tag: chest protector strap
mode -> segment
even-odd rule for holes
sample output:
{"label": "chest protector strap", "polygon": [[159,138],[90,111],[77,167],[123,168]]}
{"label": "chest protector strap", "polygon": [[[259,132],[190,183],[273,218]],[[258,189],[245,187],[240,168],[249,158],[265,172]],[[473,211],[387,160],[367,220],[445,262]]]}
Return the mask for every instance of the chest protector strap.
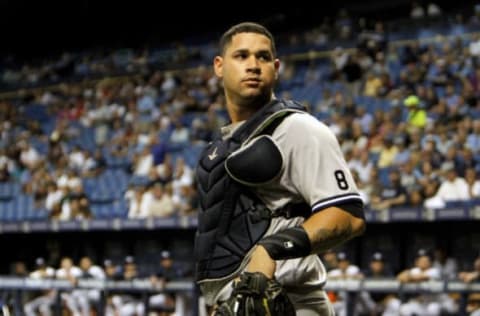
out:
{"label": "chest protector strap", "polygon": [[200,198],[200,205],[198,219],[198,228],[195,239],[196,277],[197,281],[225,278],[231,276],[237,272],[246,254],[262,237],[269,227],[272,213],[246,185],[234,180],[226,171],[225,162],[228,157],[242,146],[258,135],[267,134],[271,135],[278,124],[287,116],[292,113],[305,111],[302,105],[292,101],[274,100],[259,111],[234,132],[231,138],[225,139],[217,139],[206,147],[201,156],[196,169],[196,177]]}

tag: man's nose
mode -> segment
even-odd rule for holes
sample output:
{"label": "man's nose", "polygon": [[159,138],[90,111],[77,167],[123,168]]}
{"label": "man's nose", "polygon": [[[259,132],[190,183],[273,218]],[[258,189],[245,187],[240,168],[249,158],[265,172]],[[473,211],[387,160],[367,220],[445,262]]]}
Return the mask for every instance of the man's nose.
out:
{"label": "man's nose", "polygon": [[247,71],[253,71],[251,72],[259,73],[260,72],[260,68],[258,59],[254,56],[252,56],[248,58],[247,67]]}

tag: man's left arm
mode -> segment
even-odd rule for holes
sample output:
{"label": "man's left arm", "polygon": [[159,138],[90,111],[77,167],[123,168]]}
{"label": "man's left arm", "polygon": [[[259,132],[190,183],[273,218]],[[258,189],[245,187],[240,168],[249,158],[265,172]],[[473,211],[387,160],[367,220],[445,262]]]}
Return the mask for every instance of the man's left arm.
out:
{"label": "man's left arm", "polygon": [[350,239],[360,235],[365,231],[365,220],[362,218],[353,216],[352,214],[338,207],[330,207],[314,214],[303,223],[303,228],[309,237],[312,253],[318,254],[345,242]]}
{"label": "man's left arm", "polygon": [[365,226],[363,204],[336,137],[328,127],[309,116],[301,115],[293,115],[283,122],[289,124],[284,132],[280,125],[273,136],[279,131],[278,143],[286,158],[284,174],[288,176],[288,182],[293,183],[293,189],[300,194],[307,203],[311,205],[312,213],[301,226],[287,228],[265,237],[261,240],[252,255],[247,271],[256,271],[266,273],[268,277],[273,277],[276,265],[274,260],[282,260],[305,257],[311,254],[317,254],[343,243],[363,233]]}
{"label": "man's left arm", "polygon": [[[357,217],[346,211],[338,207],[332,206],[314,214],[305,221],[299,230],[303,230],[305,235],[308,236],[308,240],[298,240],[299,243],[303,243],[302,247],[310,247],[308,254],[318,254],[345,242],[363,233],[365,229],[365,221],[362,217]],[[267,250],[264,245],[260,244],[256,248],[253,253],[247,269],[250,272],[261,272],[271,279],[274,275],[276,266],[275,260],[270,255],[271,249]],[[310,244],[305,245],[306,241]]]}

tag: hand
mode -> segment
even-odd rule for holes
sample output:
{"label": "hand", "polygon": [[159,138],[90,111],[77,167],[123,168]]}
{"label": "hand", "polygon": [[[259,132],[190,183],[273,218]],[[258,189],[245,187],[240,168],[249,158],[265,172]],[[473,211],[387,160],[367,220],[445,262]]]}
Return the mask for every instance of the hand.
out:
{"label": "hand", "polygon": [[295,309],[286,292],[280,283],[273,279],[268,279],[263,273],[257,272],[253,273],[245,272],[240,275],[238,282],[235,283],[233,290],[229,298],[216,307],[213,315],[218,316],[247,316],[251,315],[260,316],[270,316],[274,315],[291,316],[295,316]]}
{"label": "hand", "polygon": [[274,278],[274,274],[276,269],[276,262],[270,257],[268,253],[263,246],[259,245],[254,249],[250,261],[246,268],[246,272],[260,272],[264,274],[267,278],[272,279]]}
{"label": "hand", "polygon": [[410,282],[410,279],[409,270],[404,270],[397,276],[397,280],[401,282],[401,283],[405,283]]}
{"label": "hand", "polygon": [[461,272],[459,273],[459,277],[463,282],[468,283],[470,283],[476,279],[477,279],[478,275],[476,272]]}

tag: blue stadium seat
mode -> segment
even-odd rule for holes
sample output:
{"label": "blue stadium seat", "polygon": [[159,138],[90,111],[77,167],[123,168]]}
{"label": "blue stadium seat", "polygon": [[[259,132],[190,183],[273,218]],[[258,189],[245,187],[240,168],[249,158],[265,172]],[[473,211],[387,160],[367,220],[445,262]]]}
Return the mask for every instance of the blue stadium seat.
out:
{"label": "blue stadium seat", "polygon": [[102,203],[96,204],[98,203],[92,203],[90,206],[94,218],[104,219],[113,218],[112,210],[113,208],[113,203]]}
{"label": "blue stadium seat", "polygon": [[129,185],[134,186],[144,186],[148,185],[150,181],[148,178],[149,177],[134,175],[132,175],[129,181]]}
{"label": "blue stadium seat", "polygon": [[92,203],[102,204],[105,203],[112,203],[114,200],[114,196],[108,191],[104,189],[100,189],[102,190],[96,190],[92,192],[89,196],[89,201]]}
{"label": "blue stadium seat", "polygon": [[377,165],[379,159],[380,153],[376,152],[369,152],[369,160],[375,165]]}
{"label": "blue stadium seat", "polygon": [[40,122],[45,122],[51,120],[50,116],[47,112],[47,106],[43,104],[36,104],[32,103],[28,105],[24,108],[24,110],[23,115],[31,120],[36,120]]}
{"label": "blue stadium seat", "polygon": [[462,208],[468,206],[469,203],[467,201],[461,200],[455,201],[446,201],[445,204],[445,208]]}
{"label": "blue stadium seat", "polygon": [[0,182],[0,202],[4,201],[8,201],[12,199],[13,199],[14,195],[13,188],[13,183],[11,182]]}
{"label": "blue stadium seat", "polygon": [[182,154],[185,160],[185,163],[193,169],[196,165],[201,153],[205,146],[204,144],[192,144],[190,145],[185,147]]}
{"label": "blue stadium seat", "polygon": [[111,213],[113,217],[120,218],[127,218],[128,212],[128,203],[123,197],[116,200],[112,203],[112,211]]}
{"label": "blue stadium seat", "polygon": [[391,168],[387,167],[383,168],[379,168],[378,171],[378,175],[380,183],[384,185],[388,185],[390,183],[389,176],[389,175]]}
{"label": "blue stadium seat", "polygon": [[16,220],[16,205],[15,200],[11,200],[11,201],[4,203],[2,203],[4,207],[4,209],[2,213],[2,220],[8,222],[12,222]]}
{"label": "blue stadium seat", "polygon": [[14,220],[20,221],[21,220],[25,220],[29,211],[29,210],[33,210],[35,209],[34,204],[33,195],[20,194],[16,196],[15,201],[15,210],[16,208]]}

